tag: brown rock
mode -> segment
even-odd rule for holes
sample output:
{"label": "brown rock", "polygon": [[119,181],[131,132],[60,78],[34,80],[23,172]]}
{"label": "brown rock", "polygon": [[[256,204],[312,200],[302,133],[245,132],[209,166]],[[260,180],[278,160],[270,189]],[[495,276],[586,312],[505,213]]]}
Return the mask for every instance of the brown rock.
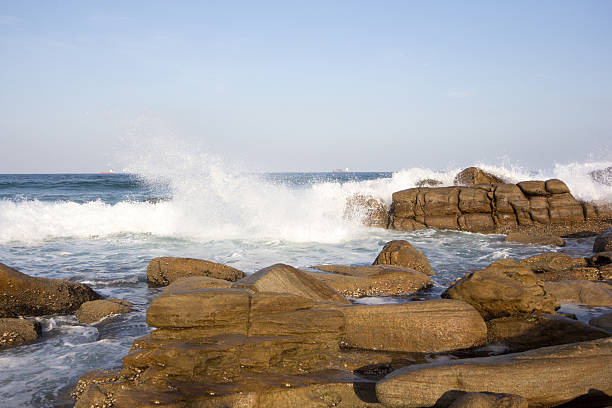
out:
{"label": "brown rock", "polygon": [[535,196],[531,196],[529,199],[529,214],[532,219],[535,223],[544,224],[550,224],[550,219],[548,205],[548,201],[546,197]]}
{"label": "brown rock", "polygon": [[339,265],[319,265],[312,268],[330,273],[321,273],[305,271],[311,276],[324,282],[332,288],[346,297],[353,297],[410,294],[433,285],[431,279],[426,275],[420,272],[409,269],[385,265],[381,265],[354,267]]}
{"label": "brown rock", "polygon": [[480,184],[496,184],[503,183],[502,179],[494,175],[476,167],[470,167],[465,169],[458,173],[454,180],[454,184],[459,185],[463,185],[470,186]]}
{"label": "brown rock", "polygon": [[384,200],[375,198],[371,196],[366,196],[359,194],[357,194],[347,199],[346,205],[344,213],[344,219],[353,220],[357,219],[365,225],[370,226],[385,228],[389,225],[389,215]]}
{"label": "brown rock", "polygon": [[151,260],[147,268],[147,279],[150,285],[155,286],[165,286],[182,277],[193,276],[205,276],[234,282],[246,276],[243,272],[229,266],[204,260],[190,258],[160,257]]}
{"label": "brown rock", "polygon": [[586,304],[592,306],[612,306],[612,287],[606,282],[598,282],[579,280],[573,280],[575,281],[544,282],[545,289],[561,303],[575,303]]}
{"label": "brown rock", "polygon": [[[520,225],[530,225],[533,223],[529,214],[529,201],[518,186],[513,184],[500,184],[495,187],[494,195],[496,216],[498,213],[498,222],[503,225],[516,225],[517,222]],[[510,217],[503,217],[502,214],[506,214]]]}
{"label": "brown rock", "polygon": [[550,179],[545,182],[545,187],[547,192],[551,194],[558,194],[569,193],[570,191],[566,184],[562,181],[557,179]]}
{"label": "brown rock", "polygon": [[520,232],[510,232],[506,237],[505,242],[513,242],[529,244],[546,245],[561,246],[565,246],[565,242],[563,238],[557,236],[545,234],[541,234],[535,235],[530,233]]}
{"label": "brown rock", "polygon": [[612,332],[612,312],[609,312],[602,315],[590,319],[589,324],[596,327],[600,328],[609,332]]}
{"label": "brown rock", "polygon": [[607,251],[605,252],[599,252],[589,259],[589,263],[591,266],[600,267],[606,266],[612,264],[612,251]]}
{"label": "brown rock", "polygon": [[436,216],[456,216],[461,214],[459,207],[459,196],[460,188],[456,187],[440,187],[436,188],[423,188],[419,189],[419,194],[417,203],[418,205],[415,209],[415,215]]}
{"label": "brown rock", "polygon": [[98,294],[86,285],[57,279],[38,278],[27,275],[0,263],[0,317],[37,316],[51,314],[67,314],[72,313],[79,308],[82,303],[101,298]]}
{"label": "brown rock", "polygon": [[541,281],[526,267],[510,259],[505,259],[493,263],[485,269],[467,274],[443,293],[441,297],[463,300],[469,303],[477,309],[486,320],[493,318],[540,312],[552,314],[558,305],[555,300],[545,289]]}
{"label": "brown rock", "polygon": [[477,392],[469,392],[458,398],[448,407],[451,408],[528,408],[528,403],[526,399],[521,396],[513,394],[501,394]]}
{"label": "brown rock", "polygon": [[179,278],[163,289],[162,293],[165,294],[183,291],[188,291],[200,289],[225,288],[231,287],[232,283],[226,280],[207,277],[208,276],[191,276],[187,277]]}
{"label": "brown rock", "polygon": [[292,294],[308,298],[317,301],[327,301],[343,303],[350,303],[344,297],[324,283],[310,276],[304,272],[285,264],[276,264],[269,267],[265,268],[234,283],[233,287],[238,288],[246,288],[252,291],[286,293]]}
{"label": "brown rock", "polygon": [[525,181],[517,183],[518,186],[526,196],[546,196],[548,193],[546,189],[545,182],[543,181]]}
{"label": "brown rock", "polygon": [[396,240],[386,243],[374,262],[373,265],[392,265],[415,270],[423,273],[427,275],[433,275],[434,273],[433,269],[424,254],[419,250],[415,248],[409,243],[403,240]]}
{"label": "brown rock", "polygon": [[432,300],[428,301],[410,302],[401,304],[379,305],[362,305],[340,306],[336,308],[344,314],[346,321],[345,331],[342,342],[347,347],[376,350],[415,352],[437,352],[468,348],[483,344],[486,339],[486,326],[477,311],[465,302],[444,300]]}
{"label": "brown rock", "polygon": [[608,333],[578,321],[558,315],[529,315],[531,316],[510,317],[488,320],[487,325],[487,339],[488,343],[500,342],[507,346],[511,352],[523,351],[542,347],[586,341],[609,337]]}
{"label": "brown rock", "polygon": [[521,260],[520,263],[530,268],[534,273],[555,272],[559,272],[576,267],[587,267],[587,262],[585,258],[573,258],[566,254],[558,252],[551,252],[549,253],[540,254]]}
{"label": "brown rock", "polygon": [[466,214],[459,216],[458,220],[459,228],[464,231],[479,232],[483,233],[488,232],[493,232],[495,229],[495,222],[493,218],[490,214],[478,213],[473,214]]}
{"label": "brown rock", "polygon": [[491,213],[492,210],[491,201],[488,196],[488,192],[484,190],[476,188],[461,188],[459,195],[459,208],[462,214],[471,213]]}
{"label": "brown rock", "polygon": [[593,252],[597,253],[601,252],[612,251],[612,229],[609,229],[604,232],[596,237],[593,247]]}
{"label": "brown rock", "polygon": [[[413,218],[417,215],[415,211],[417,207],[417,198],[419,194],[420,188],[412,188],[392,193],[392,211],[394,216],[398,218]],[[423,215],[421,210],[419,215]]]}
{"label": "brown rock", "polygon": [[575,268],[568,269],[558,272],[548,272],[538,273],[537,277],[543,281],[556,281],[579,280],[597,280],[604,279],[600,270],[596,268],[592,267],[573,267]]}
{"label": "brown rock", "polygon": [[41,337],[42,333],[40,323],[33,321],[24,319],[12,318],[0,318],[0,350],[21,345],[35,340]]}
{"label": "brown rock", "polygon": [[378,400],[388,407],[415,407],[432,406],[437,403],[443,405],[444,400],[453,394],[448,391],[508,393],[520,395],[527,399],[529,406],[539,407],[560,405],[595,390],[612,395],[612,338],[542,348],[521,353],[481,358],[474,358],[411,366],[394,371],[377,384],[376,389]]}
{"label": "brown rock", "polygon": [[114,315],[124,314],[134,310],[130,306],[134,305],[133,304],[124,300],[112,298],[90,301],[83,303],[77,312],[76,315],[77,320],[81,323],[90,324],[94,323],[106,317]]}
{"label": "brown rock", "polygon": [[584,213],[581,205],[568,191],[567,193],[555,194],[548,198],[549,212],[551,223],[558,223],[569,222],[584,221]]}

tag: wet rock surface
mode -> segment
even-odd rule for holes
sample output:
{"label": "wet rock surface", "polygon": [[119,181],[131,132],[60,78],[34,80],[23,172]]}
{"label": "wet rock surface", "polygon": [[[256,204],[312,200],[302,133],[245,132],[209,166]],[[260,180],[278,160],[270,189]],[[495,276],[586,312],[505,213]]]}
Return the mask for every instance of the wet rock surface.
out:
{"label": "wet rock surface", "polygon": [[64,280],[33,277],[22,273],[13,268],[0,263],[0,317],[37,316],[52,314],[70,314],[79,308],[85,302],[98,299],[102,297],[86,285]]}
{"label": "wet rock surface", "polygon": [[91,324],[97,322],[106,317],[128,313],[134,309],[130,308],[133,304],[124,300],[112,298],[90,301],[83,303],[77,312],[76,315],[77,320],[81,323]]}
{"label": "wet rock surface", "polygon": [[178,279],[183,277],[196,276],[204,276],[233,282],[242,278],[246,275],[241,271],[226,265],[205,260],[189,258],[165,257],[159,257],[151,260],[147,268],[147,280],[151,286],[166,286]]}
{"label": "wet rock surface", "polygon": [[427,275],[433,275],[434,271],[426,257],[421,251],[415,248],[408,242],[404,240],[395,240],[386,243],[374,261],[372,265],[392,265],[415,270],[423,273]]}
{"label": "wet rock surface", "polygon": [[13,318],[0,318],[0,350],[21,345],[36,340],[41,337],[42,333],[41,327],[38,322],[30,320]]}

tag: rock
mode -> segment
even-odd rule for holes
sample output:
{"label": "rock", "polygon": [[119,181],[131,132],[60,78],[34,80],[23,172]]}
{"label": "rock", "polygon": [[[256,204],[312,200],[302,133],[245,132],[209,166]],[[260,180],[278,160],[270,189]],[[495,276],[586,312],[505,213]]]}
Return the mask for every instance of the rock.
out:
{"label": "rock", "polygon": [[444,183],[438,180],[427,178],[429,179],[424,179],[420,180],[416,183],[416,187],[434,187],[439,186],[443,184]]}
{"label": "rock", "polygon": [[427,275],[433,275],[434,273],[433,269],[424,254],[419,250],[415,248],[408,242],[404,240],[395,240],[386,243],[381,251],[378,255],[372,265],[391,265],[415,270],[423,273]]}
{"label": "rock", "polygon": [[495,216],[497,224],[504,226],[529,225],[534,224],[529,214],[529,201],[518,186],[513,184],[500,184],[495,186],[494,194]]}
{"label": "rock", "polygon": [[165,286],[182,277],[195,276],[205,276],[234,282],[246,276],[243,272],[229,266],[204,260],[190,258],[160,257],[151,260],[147,268],[147,279],[150,285],[155,286]]}
{"label": "rock", "polygon": [[308,298],[317,301],[326,301],[344,303],[350,303],[344,297],[324,283],[310,276],[304,272],[285,264],[276,264],[269,267],[265,268],[234,283],[232,287],[239,288],[246,288],[252,291],[286,293],[292,294]]}
{"label": "rock", "polygon": [[546,196],[548,193],[546,189],[545,182],[543,181],[524,181],[516,184],[522,191],[526,196]]}
{"label": "rock", "polygon": [[468,274],[459,280],[442,294],[443,298],[459,299],[467,302],[476,308],[485,320],[501,317],[533,313],[553,313],[558,306],[557,301],[545,290],[541,281],[526,267],[510,259],[505,259],[493,263],[483,270],[473,272]]}
{"label": "rock", "polygon": [[478,392],[509,393],[521,395],[528,401],[529,406],[555,406],[567,402],[596,390],[612,395],[612,338],[593,341],[541,348],[520,353],[480,358],[472,358],[404,367],[388,375],[376,385],[376,391],[379,401],[387,407],[417,407],[442,405],[457,392]]}
{"label": "rock", "polygon": [[505,242],[515,242],[529,244],[547,245],[560,246],[565,246],[565,242],[564,239],[558,236],[544,234],[540,235],[535,235],[527,233],[521,232],[512,232],[507,235]]}
{"label": "rock", "polygon": [[545,289],[561,303],[578,303],[593,306],[612,306],[612,287],[606,282],[598,282],[579,280],[573,280],[575,281],[544,282]]}
{"label": "rock", "polygon": [[113,298],[106,299],[90,301],[83,303],[77,312],[76,315],[77,320],[81,323],[90,324],[97,322],[105,317],[127,313],[134,310],[130,307],[134,305],[133,304],[124,300]]}
{"label": "rock", "polygon": [[598,280],[605,279],[599,269],[592,267],[573,267],[575,268],[568,269],[558,272],[546,272],[537,274],[537,277],[543,281],[555,281],[578,280]]}
{"label": "rock", "polygon": [[412,352],[437,352],[469,348],[483,344],[486,339],[486,326],[478,312],[465,302],[448,300],[431,300],[398,304],[337,306],[337,310],[344,314],[346,322],[345,331],[342,340],[343,346],[363,349]]}
{"label": "rock", "polygon": [[494,175],[476,167],[470,167],[463,170],[457,174],[454,180],[454,185],[463,185],[470,186],[480,184],[494,184],[503,183],[502,179]]}
{"label": "rock", "polygon": [[33,321],[24,319],[12,318],[0,318],[0,350],[21,345],[35,340],[41,337],[42,333],[40,323]]}
{"label": "rock", "polygon": [[599,252],[589,259],[589,264],[592,266],[599,267],[606,266],[612,264],[612,251],[607,251],[605,252]]}
{"label": "rock", "polygon": [[566,184],[562,181],[557,179],[550,179],[545,182],[545,187],[547,192],[551,194],[557,194],[570,193],[570,191]]}
{"label": "rock", "polygon": [[165,294],[183,291],[188,291],[200,289],[223,288],[228,288],[232,286],[232,282],[226,280],[207,277],[208,276],[191,276],[180,278],[176,280],[163,289],[162,293]]}
{"label": "rock", "polygon": [[612,332],[612,312],[609,312],[602,315],[590,319],[589,324],[596,327],[600,328],[609,332]]}
{"label": "rock", "polygon": [[311,276],[325,283],[345,297],[353,297],[391,295],[409,294],[433,285],[431,280],[426,274],[409,269],[385,265],[364,266],[356,267],[337,265],[320,265],[311,267],[328,273],[321,273],[305,271]]}
{"label": "rock", "polygon": [[584,214],[582,206],[569,192],[566,193],[554,194],[548,198],[549,214],[551,223],[556,223],[573,222],[584,221]]}
{"label": "rock", "polygon": [[64,280],[32,277],[0,263],[0,317],[37,316],[52,314],[70,314],[79,308],[81,304],[87,301],[99,299],[100,295],[86,285]]}
{"label": "rock", "polygon": [[512,352],[523,351],[542,347],[586,341],[609,337],[608,333],[576,320],[557,315],[543,315],[508,317],[489,320],[487,324],[487,343],[501,342]]}
{"label": "rock", "polygon": [[474,392],[469,392],[458,398],[448,407],[451,408],[528,408],[528,402],[524,397],[513,394],[503,394]]}
{"label": "rock", "polygon": [[540,254],[521,260],[520,263],[530,268],[534,273],[555,272],[559,272],[576,267],[587,267],[587,262],[585,258],[573,258],[566,254],[558,252],[551,252],[549,253]]}
{"label": "rock", "polygon": [[384,200],[375,198],[371,196],[367,196],[359,194],[356,194],[346,200],[347,201],[344,213],[344,218],[350,220],[358,220],[365,225],[370,226],[385,228],[389,225],[389,215]]}
{"label": "rock", "polygon": [[596,253],[610,251],[612,251],[612,228],[607,230],[603,233],[597,236],[594,242],[593,248],[593,252]]}

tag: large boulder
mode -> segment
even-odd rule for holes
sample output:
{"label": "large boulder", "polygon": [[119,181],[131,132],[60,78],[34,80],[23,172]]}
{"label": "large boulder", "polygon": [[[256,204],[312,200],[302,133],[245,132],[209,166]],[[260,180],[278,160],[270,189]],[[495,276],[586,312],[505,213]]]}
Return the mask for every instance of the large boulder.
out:
{"label": "large boulder", "polygon": [[533,315],[529,316],[509,317],[488,320],[487,325],[487,339],[489,343],[500,343],[506,346],[510,351],[514,352],[556,345],[586,341],[609,337],[608,333],[584,323],[559,315]]}
{"label": "large boulder", "polygon": [[409,269],[386,265],[360,266],[328,265],[319,265],[311,267],[328,273],[305,271],[311,276],[325,283],[345,297],[354,297],[410,294],[433,285],[431,279],[424,273]]}
{"label": "large boulder", "polygon": [[80,323],[91,324],[97,322],[106,317],[128,313],[134,310],[130,307],[134,304],[124,300],[113,298],[109,298],[107,299],[96,300],[83,303],[76,313],[76,318]]}
{"label": "large boulder", "polygon": [[246,275],[241,271],[226,265],[205,260],[189,258],[165,257],[158,257],[151,260],[147,268],[147,280],[151,286],[165,286],[182,277],[195,276],[203,276],[235,282]]}
{"label": "large boulder", "polygon": [[54,314],[71,314],[85,302],[98,299],[101,296],[86,285],[64,280],[32,277],[0,263],[0,317],[35,316]]}
{"label": "large boulder", "polygon": [[557,302],[544,288],[543,284],[533,273],[530,269],[510,259],[504,259],[493,263],[485,269],[467,274],[443,293],[442,297],[466,301],[476,308],[486,320],[501,317],[533,313],[553,313],[558,306]]}
{"label": "large boulder", "polygon": [[412,352],[438,352],[469,348],[481,345],[486,341],[486,325],[476,310],[465,302],[449,300],[430,300],[399,304],[338,306],[337,309],[344,314],[346,322],[345,330],[342,340],[343,346],[363,349]]}
{"label": "large boulder", "polygon": [[349,303],[344,297],[324,283],[319,280],[312,277],[306,273],[291,266],[283,264],[276,264],[269,267],[265,268],[234,283],[232,287],[239,288],[245,288],[257,292],[267,292],[288,293],[308,298],[317,301],[327,301],[345,303]]}
{"label": "large boulder", "polygon": [[481,184],[496,184],[503,183],[502,179],[477,167],[470,167],[463,170],[457,174],[454,180],[454,185],[460,185],[471,186]]}
{"label": "large boulder", "polygon": [[572,280],[574,281],[544,282],[544,286],[547,292],[551,294],[561,303],[575,303],[584,304],[592,306],[612,306],[612,286],[606,282],[597,282],[581,280]]}
{"label": "large boulder", "polygon": [[0,318],[0,350],[21,345],[35,340],[41,337],[42,333],[41,325],[38,322],[24,319],[12,318]]}
{"label": "large boulder", "polygon": [[426,257],[421,251],[415,248],[408,242],[404,240],[395,240],[386,243],[383,248],[374,261],[372,265],[391,265],[415,270],[423,273],[427,275],[433,275],[434,271]]}
{"label": "large boulder", "polygon": [[612,251],[612,229],[609,229],[604,232],[596,237],[593,247],[593,252],[597,253],[600,252]]}
{"label": "large boulder", "polygon": [[465,359],[410,366],[394,371],[377,384],[376,390],[379,401],[387,407],[430,407],[436,404],[444,405],[459,392],[484,392],[518,394],[527,399],[529,406],[538,407],[556,406],[590,393],[595,390],[612,396],[612,338],[542,348],[520,353],[490,357]]}

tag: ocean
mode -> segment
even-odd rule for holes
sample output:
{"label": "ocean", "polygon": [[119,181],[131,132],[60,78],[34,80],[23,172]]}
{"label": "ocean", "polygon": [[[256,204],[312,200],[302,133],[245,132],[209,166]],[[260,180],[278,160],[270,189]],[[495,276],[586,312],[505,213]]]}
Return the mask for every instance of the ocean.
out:
{"label": "ocean", "polygon": [[[435,285],[425,296],[436,296],[458,277],[502,258],[520,259],[543,252],[561,250],[575,256],[590,256],[594,238],[570,239],[564,248],[506,243],[503,236],[432,230],[402,232],[366,227],[360,222],[359,214],[346,217],[346,201],[356,193],[383,199],[389,206],[392,192],[415,186],[420,179],[432,178],[450,186],[459,168],[442,171],[414,168],[397,172],[329,173],[253,173],[232,169],[215,160],[160,160],[151,157],[144,165],[129,167],[127,173],[97,174],[0,175],[0,261],[29,275],[83,282],[103,295],[126,299],[135,304],[136,312],[107,319],[95,325],[79,324],[73,315],[40,317],[44,336],[36,342],[0,352],[0,399],[5,407],[66,407],[74,405],[69,395],[78,378],[89,369],[119,367],[133,340],[151,330],[145,323],[146,308],[161,289],[147,287],[145,270],[150,259],[159,256],[195,257],[223,263],[250,273],[275,263],[286,263],[296,267],[305,267],[325,263],[356,265],[370,265],[387,240],[405,239],[424,252],[436,272]],[[478,165],[511,182],[533,179],[559,178],[565,181],[578,199],[612,202],[612,183],[605,179],[595,180],[589,173],[612,165],[605,162],[560,164],[549,170],[529,171],[515,167]],[[401,298],[377,297],[354,300],[363,303],[385,303],[409,301]],[[586,319],[602,310],[573,308],[580,318]]]}

